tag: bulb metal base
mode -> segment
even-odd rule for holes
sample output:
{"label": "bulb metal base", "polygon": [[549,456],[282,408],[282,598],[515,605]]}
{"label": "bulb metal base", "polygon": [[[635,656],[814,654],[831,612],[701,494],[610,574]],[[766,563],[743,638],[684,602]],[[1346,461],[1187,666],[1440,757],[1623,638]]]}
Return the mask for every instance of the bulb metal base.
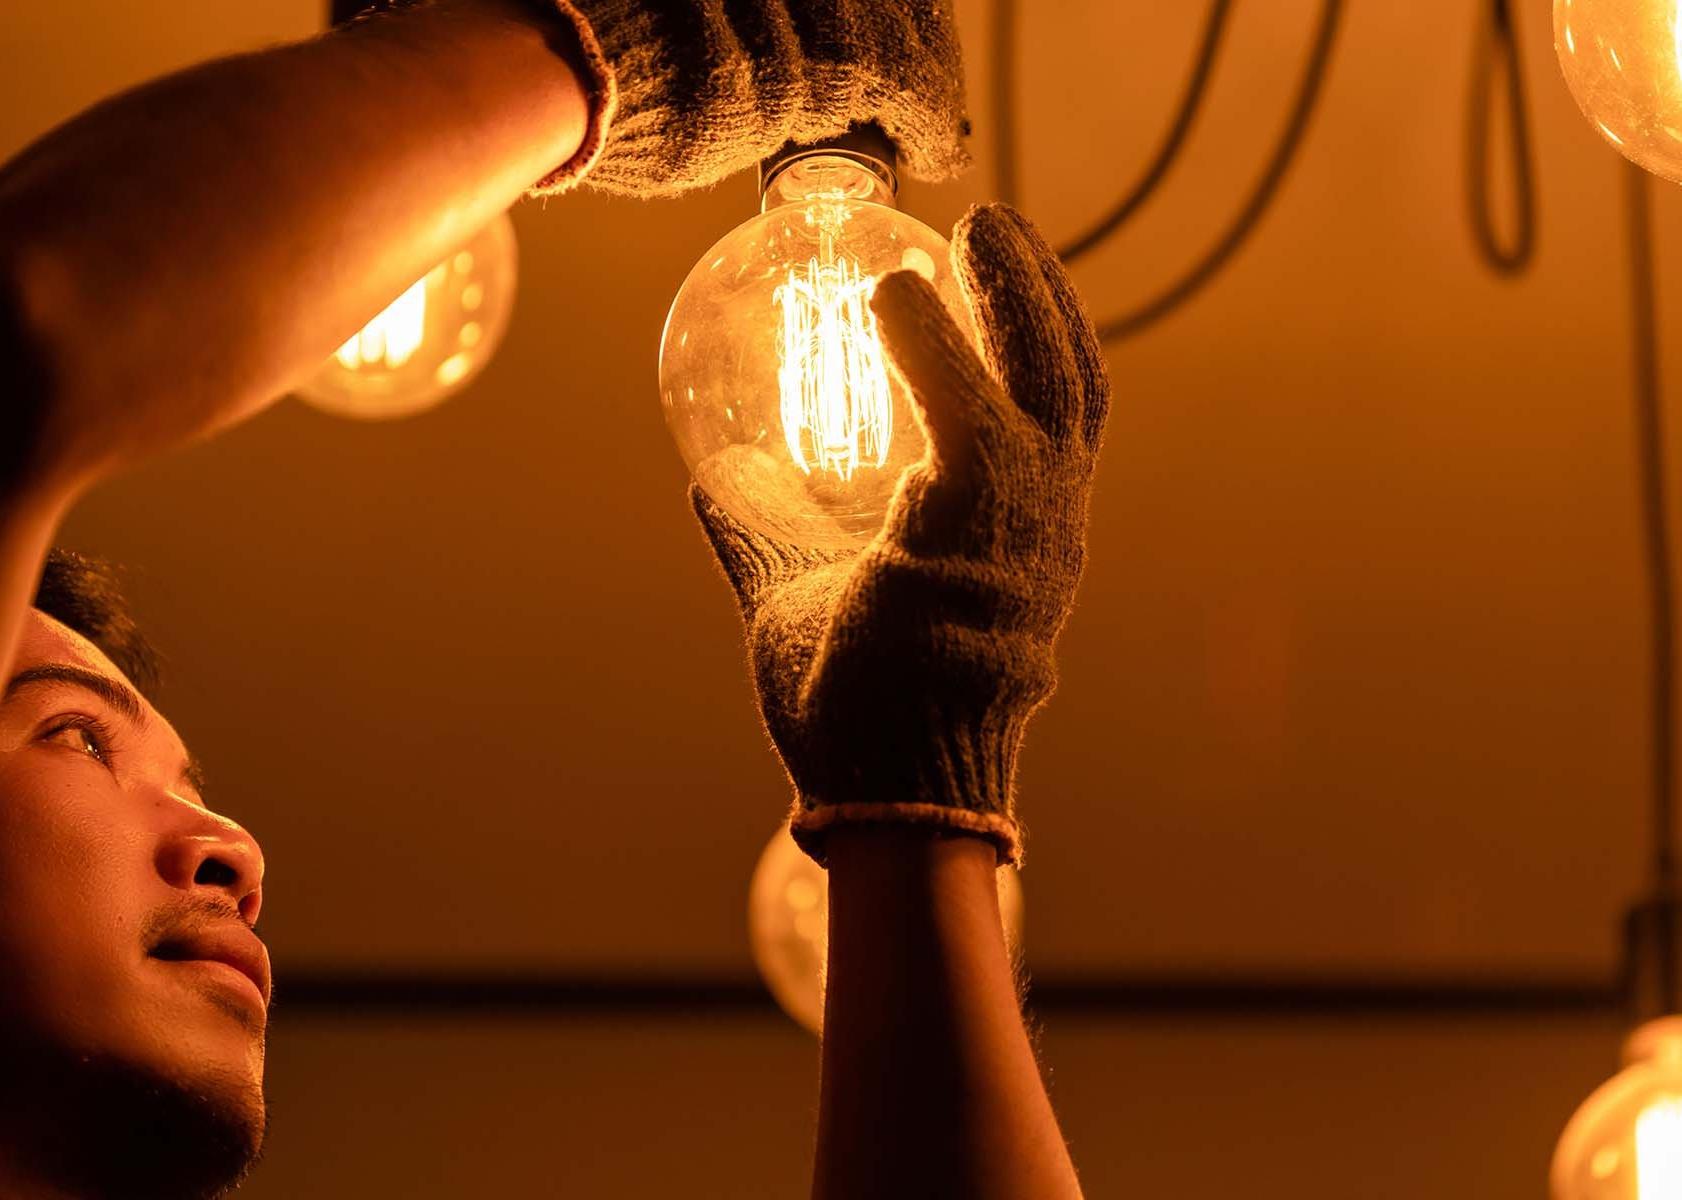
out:
{"label": "bulb metal base", "polygon": [[897,150],[893,142],[877,124],[867,123],[852,127],[848,132],[833,138],[807,143],[790,142],[761,161],[759,168],[759,192],[762,203],[775,179],[786,170],[802,160],[817,156],[840,157],[852,160],[879,178],[893,196],[898,194]]}

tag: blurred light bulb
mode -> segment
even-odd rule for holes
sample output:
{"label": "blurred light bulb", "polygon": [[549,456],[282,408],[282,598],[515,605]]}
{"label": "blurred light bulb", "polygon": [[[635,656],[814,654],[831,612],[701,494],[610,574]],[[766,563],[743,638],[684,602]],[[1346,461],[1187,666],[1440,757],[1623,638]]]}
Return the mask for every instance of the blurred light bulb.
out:
{"label": "blurred light bulb", "polygon": [[[786,822],[772,838],[759,858],[750,886],[749,915],[750,944],[756,965],[769,990],[787,1014],[814,1035],[822,1032],[828,930],[827,873],[797,846]],[[1023,916],[1023,894],[1017,870],[1001,866],[996,875],[1004,937],[1013,957],[1021,943]]]}
{"label": "blurred light bulb", "polygon": [[1553,1200],[1682,1200],[1682,1016],[1668,1016],[1639,1027],[1628,1040],[1624,1049],[1625,1069],[1591,1095],[1571,1119],[1559,1141],[1552,1164],[1551,1189]]}
{"label": "blurred light bulb", "polygon": [[811,547],[842,549],[864,545],[879,529],[901,473],[923,455],[924,436],[900,381],[890,372],[869,301],[879,277],[910,268],[933,282],[956,314],[966,313],[941,235],[894,208],[893,173],[867,153],[816,150],[792,157],[768,173],[761,212],[716,243],[689,274],[672,304],[663,337],[660,368],[661,392],[667,423],[694,478],[716,503],[747,525],[775,538]]}
{"label": "blurred light bulb", "polygon": [[1554,0],[1555,49],[1569,89],[1584,115],[1616,149],[1646,170],[1673,181],[1682,182],[1682,14],[1676,0]]}
{"label": "blurred light bulb", "polygon": [[499,346],[511,313],[517,270],[517,253],[511,221],[505,212],[412,285],[344,343],[297,393],[311,405],[334,414],[363,419],[387,419],[410,415],[434,407],[477,375]]}

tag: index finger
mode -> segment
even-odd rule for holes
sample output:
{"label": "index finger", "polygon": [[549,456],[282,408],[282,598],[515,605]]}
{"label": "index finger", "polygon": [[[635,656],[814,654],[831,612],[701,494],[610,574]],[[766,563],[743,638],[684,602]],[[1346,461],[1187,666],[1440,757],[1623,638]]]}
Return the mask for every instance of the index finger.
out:
{"label": "index finger", "polygon": [[1016,405],[1036,422],[1056,446],[1069,447],[1081,435],[1089,409],[1106,386],[1101,354],[1081,336],[1090,331],[1089,321],[1071,322],[1062,293],[1073,294],[1057,256],[1032,224],[1008,205],[994,204],[972,208],[954,233],[953,256],[966,296],[977,317],[990,367]]}

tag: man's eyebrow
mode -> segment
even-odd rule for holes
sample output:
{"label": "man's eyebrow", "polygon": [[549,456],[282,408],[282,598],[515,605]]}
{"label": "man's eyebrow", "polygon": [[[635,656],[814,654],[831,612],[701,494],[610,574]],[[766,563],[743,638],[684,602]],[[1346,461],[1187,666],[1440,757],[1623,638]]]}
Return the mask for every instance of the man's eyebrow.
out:
{"label": "man's eyebrow", "polygon": [[[99,696],[136,725],[148,724],[145,707],[133,690],[113,678],[87,669],[65,664],[54,664],[27,669],[12,677],[0,698],[0,704],[10,699],[19,689],[38,684],[54,684],[78,687]],[[202,800],[206,785],[205,771],[198,760],[189,758],[180,776]]]}
{"label": "man's eyebrow", "polygon": [[13,676],[7,684],[1,702],[11,699],[18,691],[31,685],[54,684],[78,687],[101,698],[136,725],[148,724],[144,704],[132,689],[110,677],[84,668],[65,664],[50,664],[27,669]]}

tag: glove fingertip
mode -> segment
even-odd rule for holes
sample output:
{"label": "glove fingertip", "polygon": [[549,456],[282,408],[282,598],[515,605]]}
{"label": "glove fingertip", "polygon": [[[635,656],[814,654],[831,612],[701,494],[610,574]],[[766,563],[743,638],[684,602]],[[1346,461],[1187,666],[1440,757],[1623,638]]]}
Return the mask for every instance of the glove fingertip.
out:
{"label": "glove fingertip", "polygon": [[953,246],[955,256],[960,250],[969,251],[982,246],[1019,249],[1025,239],[1030,248],[1035,241],[1044,241],[1036,228],[1018,209],[1002,200],[973,204],[959,221],[954,231]]}
{"label": "glove fingertip", "polygon": [[926,319],[940,303],[939,297],[932,284],[918,272],[906,269],[891,271],[877,281],[870,300],[871,307],[878,319],[903,331],[906,326]]}
{"label": "glove fingertip", "polygon": [[971,208],[954,235],[953,251],[962,286],[979,322],[989,364],[1017,405],[1038,423],[1056,445],[1091,444],[1090,423],[1101,420],[1102,396],[1107,388],[1106,368],[1089,319],[1055,250],[1031,221],[1009,205],[994,203]]}

